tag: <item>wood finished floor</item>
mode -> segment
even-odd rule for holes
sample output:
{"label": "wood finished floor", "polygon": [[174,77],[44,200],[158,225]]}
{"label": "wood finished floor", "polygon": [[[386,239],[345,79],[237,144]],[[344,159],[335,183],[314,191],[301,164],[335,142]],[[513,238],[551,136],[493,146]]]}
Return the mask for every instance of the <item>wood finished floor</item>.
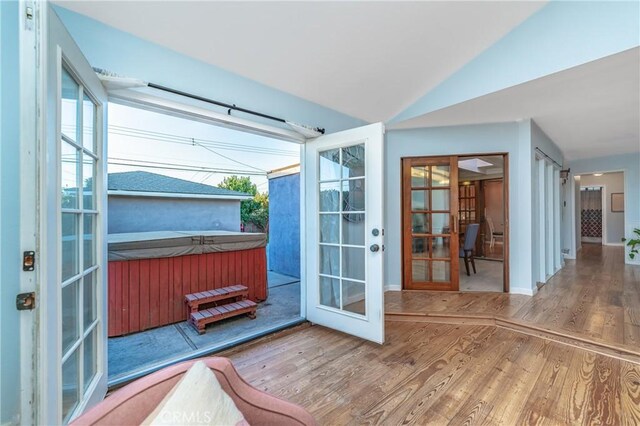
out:
{"label": "wood finished floor", "polygon": [[322,425],[372,424],[396,425],[405,424],[463,425],[573,424],[640,425],[640,366],[547,340],[491,326],[471,326],[444,324],[386,322],[386,342],[382,346],[318,326],[314,326],[274,339],[224,353],[248,382],[260,389],[306,407]]}
{"label": "wood finished floor", "polygon": [[640,267],[623,264],[623,248],[584,244],[576,261],[571,261],[532,297],[519,295],[428,292],[387,292],[385,296],[385,313],[391,316],[399,314],[426,315],[436,317],[452,316],[505,319],[517,323],[536,327],[620,348],[640,354]]}

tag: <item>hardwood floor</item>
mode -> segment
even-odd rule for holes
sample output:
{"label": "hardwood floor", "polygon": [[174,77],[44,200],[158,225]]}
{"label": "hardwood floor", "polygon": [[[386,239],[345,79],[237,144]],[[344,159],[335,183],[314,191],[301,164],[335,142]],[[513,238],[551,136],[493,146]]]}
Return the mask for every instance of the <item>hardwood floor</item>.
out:
{"label": "hardwood floor", "polygon": [[313,326],[285,336],[221,354],[229,357],[244,378],[258,388],[306,407],[322,425],[358,424],[450,424],[454,425],[491,424],[588,424],[631,425],[640,424],[640,366],[547,340],[491,326],[469,326],[446,324],[387,322],[386,343],[382,346],[318,326]]}
{"label": "hardwood floor", "polygon": [[571,261],[532,297],[511,294],[418,292],[388,292],[385,296],[385,311],[388,319],[412,316],[424,321],[457,322],[489,324],[494,320],[502,321],[503,325],[516,329],[525,327],[540,332],[548,331],[562,338],[575,338],[624,352],[635,353],[640,357],[640,267],[623,264],[623,247],[607,247],[592,245],[584,245],[576,261]]}

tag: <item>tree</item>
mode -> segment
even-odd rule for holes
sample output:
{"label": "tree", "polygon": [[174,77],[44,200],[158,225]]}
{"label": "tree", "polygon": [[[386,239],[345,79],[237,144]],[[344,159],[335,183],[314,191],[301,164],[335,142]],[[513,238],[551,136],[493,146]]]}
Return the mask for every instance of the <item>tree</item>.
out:
{"label": "tree", "polygon": [[243,225],[250,223],[254,224],[263,231],[266,231],[268,226],[268,210],[268,193],[259,193],[255,184],[253,184],[248,176],[238,176],[234,175],[225,178],[218,186],[222,188],[245,193],[253,196],[253,199],[247,200],[241,202],[241,221]]}

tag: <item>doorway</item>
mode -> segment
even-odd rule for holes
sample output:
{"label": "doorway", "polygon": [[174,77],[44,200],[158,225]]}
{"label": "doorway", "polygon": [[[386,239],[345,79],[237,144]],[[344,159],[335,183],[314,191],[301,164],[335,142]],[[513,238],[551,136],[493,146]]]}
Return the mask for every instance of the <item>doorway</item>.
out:
{"label": "doorway", "polygon": [[588,243],[603,244],[603,238],[604,221],[603,212],[603,200],[604,188],[599,186],[591,186],[589,187],[581,187],[580,194],[581,215],[580,219],[581,227],[581,242]]}
{"label": "doorway", "polygon": [[402,159],[403,229],[403,290],[478,291],[501,292],[508,291],[508,180],[508,154],[490,154],[437,157],[414,157]]}

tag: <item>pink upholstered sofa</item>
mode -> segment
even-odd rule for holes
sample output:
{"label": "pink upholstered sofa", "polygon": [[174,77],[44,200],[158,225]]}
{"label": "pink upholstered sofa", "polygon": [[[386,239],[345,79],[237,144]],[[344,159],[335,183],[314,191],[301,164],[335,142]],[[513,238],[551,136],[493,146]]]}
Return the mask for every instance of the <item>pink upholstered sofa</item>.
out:
{"label": "pink upholstered sofa", "polygon": [[[78,426],[83,425],[139,425],[156,407],[190,367],[198,360],[194,360],[168,367],[137,380],[120,389],[73,421],[72,425]],[[249,424],[255,426],[263,425],[296,426],[316,424],[313,418],[304,408],[257,390],[242,379],[228,359],[217,357],[201,359],[215,374],[223,390],[230,396]]]}

